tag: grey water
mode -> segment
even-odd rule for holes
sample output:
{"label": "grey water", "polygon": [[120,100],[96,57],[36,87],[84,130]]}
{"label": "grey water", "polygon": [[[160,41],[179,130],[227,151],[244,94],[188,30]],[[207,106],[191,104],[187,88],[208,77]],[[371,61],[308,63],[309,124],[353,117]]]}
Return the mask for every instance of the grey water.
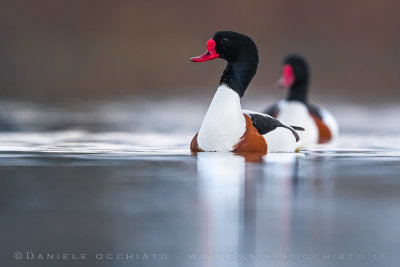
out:
{"label": "grey water", "polygon": [[[15,102],[1,102],[0,108],[0,266],[398,266],[400,259],[400,107],[396,105],[377,105],[331,104],[326,106],[338,119],[341,130],[340,138],[333,144],[311,147],[296,154],[269,154],[257,162],[247,161],[245,157],[228,153],[201,153],[193,156],[189,150],[189,143],[196,132],[208,106],[189,98],[171,100],[131,100],[58,105]],[[255,101],[246,104],[254,110],[262,110],[264,102]]]}

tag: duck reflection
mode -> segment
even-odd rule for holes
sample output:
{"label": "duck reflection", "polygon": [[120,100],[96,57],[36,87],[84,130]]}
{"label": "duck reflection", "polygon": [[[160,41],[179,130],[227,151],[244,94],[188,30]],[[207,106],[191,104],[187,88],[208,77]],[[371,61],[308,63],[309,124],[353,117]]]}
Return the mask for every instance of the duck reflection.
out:
{"label": "duck reflection", "polygon": [[249,163],[251,162],[256,163],[262,163],[264,160],[264,156],[267,154],[265,153],[236,153],[234,154],[242,157],[246,160],[244,161]]}
{"label": "duck reflection", "polygon": [[244,194],[245,164],[245,158],[231,153],[209,153],[205,152],[197,154],[197,169],[199,181],[199,189],[201,202],[204,207],[206,216],[206,233],[205,240],[208,253],[236,253],[238,250],[239,238],[238,234],[242,225],[243,213],[244,208],[242,199]]}
{"label": "duck reflection", "polygon": [[[270,194],[273,189],[281,192],[283,186],[273,187],[273,181],[278,180],[280,185],[284,185],[283,189],[286,193],[298,184],[298,154],[276,154],[260,155],[224,153],[210,153],[204,152],[197,154],[197,170],[200,202],[204,209],[206,233],[203,240],[208,253],[233,253],[237,255],[253,253],[257,252],[257,239],[258,235],[257,222],[257,216],[266,210],[268,203],[265,203],[266,193]],[[286,214],[290,214],[290,206],[282,202],[281,206]],[[291,202],[291,196],[287,194],[286,202]],[[284,227],[288,235],[289,228]],[[261,214],[264,218],[267,214]],[[287,222],[287,216],[283,216]],[[261,243],[265,243],[264,237]]]}

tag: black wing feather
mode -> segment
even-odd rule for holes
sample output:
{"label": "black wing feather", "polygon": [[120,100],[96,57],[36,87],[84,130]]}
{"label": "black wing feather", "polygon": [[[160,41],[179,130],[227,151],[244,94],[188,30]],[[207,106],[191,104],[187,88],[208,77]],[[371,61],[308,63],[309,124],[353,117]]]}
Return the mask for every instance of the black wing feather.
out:
{"label": "black wing feather", "polygon": [[253,125],[261,135],[263,135],[274,130],[278,127],[281,127],[289,129],[292,132],[296,139],[296,141],[299,141],[299,136],[293,128],[291,128],[283,124],[279,121],[273,118],[266,115],[251,113],[247,114],[249,115],[252,121]]}
{"label": "black wing feather", "polygon": [[299,131],[304,131],[306,130],[302,127],[296,126],[289,126],[292,127],[294,130]]}
{"label": "black wing feather", "polygon": [[276,128],[281,126],[281,123],[277,120],[268,116],[264,116],[259,114],[249,114],[253,123],[253,125],[261,135],[263,135],[267,133],[276,129]]}

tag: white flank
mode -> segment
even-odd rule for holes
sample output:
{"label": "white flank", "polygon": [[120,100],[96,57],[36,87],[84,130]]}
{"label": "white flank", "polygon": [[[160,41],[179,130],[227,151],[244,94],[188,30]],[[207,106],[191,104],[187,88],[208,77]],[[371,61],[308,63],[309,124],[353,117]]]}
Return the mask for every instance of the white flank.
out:
{"label": "white flank", "polygon": [[277,153],[275,152],[284,153],[292,153],[294,152],[301,147],[301,139],[300,141],[296,143],[296,139],[292,132],[289,129],[281,127],[279,127],[274,130],[262,136],[266,139],[267,145],[267,153]]}
{"label": "white flank", "polygon": [[298,101],[281,101],[279,104],[280,110],[277,119],[283,123],[290,126],[296,126],[303,127],[306,131],[297,131],[304,145],[310,145],[318,143],[318,129],[313,119],[310,115],[307,107],[302,103]]}
{"label": "white flank", "polygon": [[199,148],[205,151],[227,152],[232,151],[234,145],[236,145],[245,132],[246,128],[246,122],[241,107],[239,95],[231,89],[225,85],[220,85],[217,90],[206,114],[199,131],[197,140]]}

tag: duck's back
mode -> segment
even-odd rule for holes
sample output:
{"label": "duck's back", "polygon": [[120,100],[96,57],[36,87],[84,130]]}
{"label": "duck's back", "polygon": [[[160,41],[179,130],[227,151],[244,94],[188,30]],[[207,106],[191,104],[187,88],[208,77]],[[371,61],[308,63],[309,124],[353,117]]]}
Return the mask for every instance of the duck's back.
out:
{"label": "duck's back", "polygon": [[302,127],[306,130],[302,132],[298,132],[300,138],[303,142],[304,145],[314,144],[318,142],[318,127],[312,117],[311,117],[307,106],[300,102],[296,101],[284,101],[279,102],[279,108],[275,114],[276,118],[283,123],[289,125],[294,125]]}
{"label": "duck's back", "polygon": [[304,141],[304,145],[308,145],[318,143],[325,143],[335,139],[338,135],[338,125],[334,117],[326,110],[315,106],[316,105],[307,104],[297,101],[282,100],[265,110],[264,112],[276,118],[286,124],[293,125],[297,125],[305,128],[305,131],[299,133],[300,137]]}

